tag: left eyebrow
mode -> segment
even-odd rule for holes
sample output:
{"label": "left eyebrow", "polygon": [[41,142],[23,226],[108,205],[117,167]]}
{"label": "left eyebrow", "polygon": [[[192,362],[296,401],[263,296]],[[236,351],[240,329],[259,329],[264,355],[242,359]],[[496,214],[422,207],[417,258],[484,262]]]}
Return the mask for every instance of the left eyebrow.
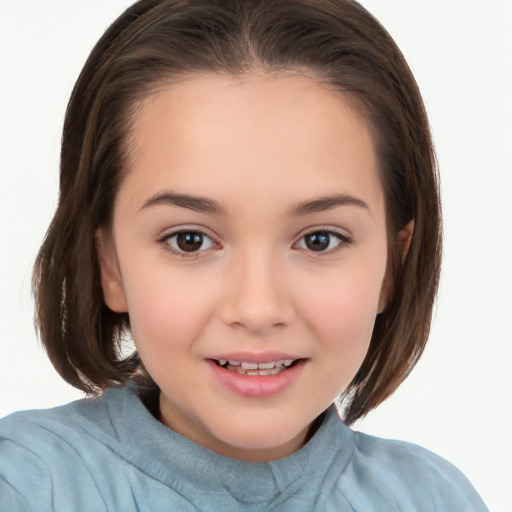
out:
{"label": "left eyebrow", "polygon": [[356,206],[370,211],[369,206],[362,199],[349,195],[345,195],[336,195],[317,198],[297,203],[290,208],[289,213],[293,216],[298,216],[321,212],[341,206]]}

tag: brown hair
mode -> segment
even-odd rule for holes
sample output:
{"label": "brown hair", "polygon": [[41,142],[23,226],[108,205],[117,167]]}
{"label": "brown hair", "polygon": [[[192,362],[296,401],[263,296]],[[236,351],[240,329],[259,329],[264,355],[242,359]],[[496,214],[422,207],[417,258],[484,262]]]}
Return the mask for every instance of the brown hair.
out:
{"label": "brown hair", "polygon": [[[129,316],[112,312],[103,301],[95,243],[95,232],[111,223],[114,200],[123,175],[127,154],[126,142],[134,108],[154,87],[174,77],[207,71],[237,76],[258,68],[269,72],[294,70],[314,75],[320,81],[347,93],[357,110],[366,117],[373,134],[386,200],[389,247],[389,280],[392,284],[386,309],[377,317],[369,351],[355,378],[343,393],[347,424],[357,420],[390,395],[407,376],[422,353],[428,336],[440,270],[441,222],[436,165],[427,118],[417,85],[399,49],[381,25],[356,1],[344,0],[141,0],[124,12],[105,33],[91,53],[74,88],[66,114],[62,142],[59,204],[36,261],[33,281],[37,307],[36,322],[46,351],[60,375],[74,386],[91,394],[146,373],[136,353],[126,358],[121,355],[122,336],[129,331]],[[403,262],[396,234],[413,218],[416,224],[407,256]]]}

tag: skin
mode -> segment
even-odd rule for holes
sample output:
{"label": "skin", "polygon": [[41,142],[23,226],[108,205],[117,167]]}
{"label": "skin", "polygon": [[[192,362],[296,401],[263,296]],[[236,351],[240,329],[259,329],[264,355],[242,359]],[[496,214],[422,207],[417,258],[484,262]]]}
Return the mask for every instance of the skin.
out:
{"label": "skin", "polygon": [[[367,352],[376,315],[384,308],[387,247],[384,197],[369,129],[341,94],[302,76],[271,76],[254,74],[240,79],[209,75],[196,76],[163,88],[145,99],[136,111],[130,141],[130,164],[115,201],[112,231],[97,233],[105,301],[112,310],[129,313],[133,338],[143,363],[161,390],[161,421],[178,433],[222,455],[249,461],[266,461],[281,458],[298,450],[304,443],[310,423],[329,406],[356,373]],[[243,351],[249,354],[287,353],[304,361],[296,377],[281,391],[264,397],[241,395],[221,383],[212,370],[211,357]],[[168,192],[214,200],[220,211],[196,211],[190,203],[178,205],[155,196]],[[200,250],[180,254],[174,234],[178,231],[205,233]],[[316,211],[297,211],[298,204],[335,195],[359,200],[348,204],[317,204]],[[331,231],[328,249],[314,252],[306,243],[305,234]]]}

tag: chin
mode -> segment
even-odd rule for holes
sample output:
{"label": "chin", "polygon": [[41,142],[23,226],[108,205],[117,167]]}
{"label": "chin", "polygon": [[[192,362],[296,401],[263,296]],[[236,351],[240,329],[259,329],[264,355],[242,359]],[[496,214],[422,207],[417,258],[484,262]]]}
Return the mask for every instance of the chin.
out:
{"label": "chin", "polygon": [[288,456],[300,449],[304,443],[308,426],[298,431],[275,423],[255,426],[236,424],[231,423],[229,429],[222,428],[215,432],[211,432],[212,436],[218,442],[211,448],[219,454],[252,462],[263,462]]}

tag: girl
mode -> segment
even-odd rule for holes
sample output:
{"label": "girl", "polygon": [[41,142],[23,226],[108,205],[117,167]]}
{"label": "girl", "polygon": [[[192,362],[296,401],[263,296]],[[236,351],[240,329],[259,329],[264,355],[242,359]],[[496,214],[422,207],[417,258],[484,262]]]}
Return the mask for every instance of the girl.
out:
{"label": "girl", "polygon": [[[126,11],[103,36],[91,54],[73,91],[64,124],[59,205],[36,263],[34,278],[39,332],[53,364],[66,381],[97,398],[46,411],[15,414],[1,422],[0,503],[5,510],[487,510],[467,480],[445,461],[416,446],[370,438],[347,428],[390,395],[405,378],[422,353],[428,334],[440,263],[440,212],[434,158],[426,117],[414,79],[388,33],[358,4],[349,0],[237,1],[194,0],[182,1],[142,0]],[[122,343],[131,335],[137,351],[126,355]],[[342,422],[332,402],[338,397]]]}

